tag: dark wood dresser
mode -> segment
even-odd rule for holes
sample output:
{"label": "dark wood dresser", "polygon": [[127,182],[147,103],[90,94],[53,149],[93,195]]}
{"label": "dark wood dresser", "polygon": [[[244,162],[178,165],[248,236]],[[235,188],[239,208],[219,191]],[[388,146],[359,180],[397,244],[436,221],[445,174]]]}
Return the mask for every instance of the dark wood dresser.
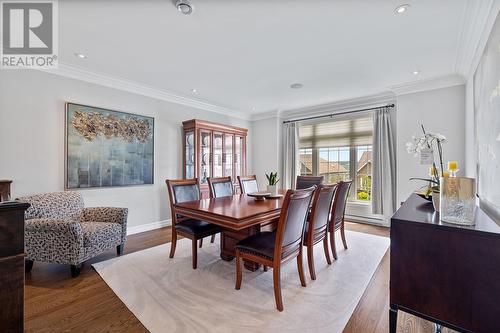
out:
{"label": "dark wood dresser", "polygon": [[397,311],[402,310],[433,322],[460,332],[500,332],[500,225],[491,219],[481,210],[477,209],[476,226],[468,227],[439,222],[439,214],[435,213],[431,203],[413,194],[400,208],[391,219],[390,286],[390,333],[396,333]]}
{"label": "dark wood dresser", "polygon": [[0,202],[0,304],[1,308],[0,313],[0,332],[23,332],[24,301],[24,213],[30,204],[9,201],[11,202]]}

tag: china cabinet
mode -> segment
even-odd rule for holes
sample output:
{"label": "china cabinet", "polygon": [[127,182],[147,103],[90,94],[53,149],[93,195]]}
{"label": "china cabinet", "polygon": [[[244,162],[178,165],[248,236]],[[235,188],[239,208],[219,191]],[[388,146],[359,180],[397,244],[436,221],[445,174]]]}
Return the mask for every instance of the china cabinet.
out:
{"label": "china cabinet", "polygon": [[183,174],[184,178],[191,178],[198,177],[201,185],[202,192],[205,197],[208,193],[207,177],[218,177],[231,176],[238,191],[237,176],[246,174],[246,145],[247,129],[200,120],[196,119],[183,121],[183,139],[184,161]]}

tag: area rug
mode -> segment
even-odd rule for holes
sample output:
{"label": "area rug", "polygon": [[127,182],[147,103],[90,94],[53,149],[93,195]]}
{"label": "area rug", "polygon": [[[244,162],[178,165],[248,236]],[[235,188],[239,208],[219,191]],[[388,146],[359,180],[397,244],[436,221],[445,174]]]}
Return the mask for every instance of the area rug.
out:
{"label": "area rug", "polygon": [[[191,240],[183,239],[178,241],[175,259],[168,258],[170,244],[162,245],[92,265],[108,285],[148,330],[154,333],[161,332],[342,332],[385,253],[389,245],[389,238],[348,231],[346,235],[349,249],[345,250],[340,246],[337,260],[330,266],[326,264],[321,243],[315,247],[315,257],[317,280],[312,282],[306,269],[307,288],[301,287],[295,259],[283,265],[281,274],[284,311],[279,313],[275,307],[272,271],[265,272],[261,270],[254,272],[243,270],[243,281],[241,290],[235,290],[235,262],[226,262],[219,258],[219,244],[206,242],[198,254],[198,270],[191,269]],[[307,270],[307,262],[305,257],[304,266]],[[342,244],[339,237],[336,244]]]}

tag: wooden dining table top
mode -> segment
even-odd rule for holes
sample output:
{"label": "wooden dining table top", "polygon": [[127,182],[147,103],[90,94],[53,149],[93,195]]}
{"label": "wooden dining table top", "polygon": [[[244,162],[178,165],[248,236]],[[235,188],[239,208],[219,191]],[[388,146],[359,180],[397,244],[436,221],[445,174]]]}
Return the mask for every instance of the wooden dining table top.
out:
{"label": "wooden dining table top", "polygon": [[283,205],[284,197],[273,199],[258,200],[245,194],[237,194],[232,196],[216,198],[211,198],[174,204],[177,213],[190,218],[201,220],[218,225],[225,228],[235,230],[240,230],[271,220],[279,218],[282,205]]}

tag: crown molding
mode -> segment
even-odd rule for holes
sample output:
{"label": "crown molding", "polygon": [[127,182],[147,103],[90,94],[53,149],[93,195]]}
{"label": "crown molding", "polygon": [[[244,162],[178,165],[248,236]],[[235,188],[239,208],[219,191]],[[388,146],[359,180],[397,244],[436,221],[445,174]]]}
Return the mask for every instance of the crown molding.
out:
{"label": "crown molding", "polygon": [[279,111],[278,115],[284,120],[290,120],[298,117],[311,116],[319,116],[337,111],[347,111],[360,108],[371,107],[378,104],[395,103],[396,97],[394,93],[389,91],[385,91],[377,94],[354,98],[342,100],[334,102],[294,109],[284,110]]}
{"label": "crown molding", "polygon": [[141,95],[169,102],[199,109],[245,120],[250,120],[250,116],[242,112],[201,100],[202,99],[196,99],[145,85],[129,80],[91,71],[81,68],[62,63],[59,63],[58,69],[37,69],[44,72],[61,76],[108,87]]}
{"label": "crown molding", "polygon": [[498,0],[483,0],[479,1],[471,0],[467,0],[462,15],[462,28],[459,33],[458,38],[458,45],[456,54],[454,71],[464,77],[469,77],[475,69],[474,63],[478,52],[480,57],[482,50],[480,46],[481,42],[485,34],[488,36],[497,15],[499,2]]}
{"label": "crown molding", "polygon": [[282,112],[279,110],[272,110],[270,111],[262,112],[251,115],[251,121],[266,120],[264,119],[278,118]]}
{"label": "crown molding", "polygon": [[390,86],[389,89],[394,92],[397,96],[407,94],[421,92],[425,91],[438,89],[460,85],[465,84],[465,79],[460,75],[453,74],[429,79],[414,81],[396,85]]}

